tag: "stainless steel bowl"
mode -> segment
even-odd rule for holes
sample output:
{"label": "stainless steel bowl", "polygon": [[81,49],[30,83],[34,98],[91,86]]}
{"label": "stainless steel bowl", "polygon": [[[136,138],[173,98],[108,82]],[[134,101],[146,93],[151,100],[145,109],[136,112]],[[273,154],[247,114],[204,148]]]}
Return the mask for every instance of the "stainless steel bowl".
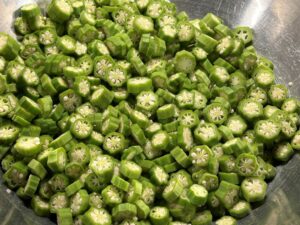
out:
{"label": "stainless steel bowl", "polygon": [[[277,77],[277,82],[289,85],[291,95],[299,98],[300,92],[300,0],[171,0],[176,3],[179,9],[188,12],[191,18],[203,17],[208,12],[212,12],[224,19],[225,23],[233,27],[239,25],[246,25],[252,27],[255,32],[255,39],[254,44],[258,52],[272,60],[275,66],[275,70]],[[254,209],[250,215],[239,221],[239,224],[246,225],[300,225],[300,156],[298,152],[288,163],[277,168],[277,176],[269,185],[267,198],[263,204]],[[32,225],[49,225],[53,224],[49,220],[35,216],[31,210],[25,207],[23,203],[18,199],[14,193],[8,193],[6,187],[2,184],[0,179],[0,224],[7,225],[21,225],[25,224]],[[32,2],[38,2],[43,8],[47,1],[37,0],[38,1],[24,0],[0,0],[0,31],[4,31],[13,34],[11,27],[12,21],[17,9],[24,4]]]}

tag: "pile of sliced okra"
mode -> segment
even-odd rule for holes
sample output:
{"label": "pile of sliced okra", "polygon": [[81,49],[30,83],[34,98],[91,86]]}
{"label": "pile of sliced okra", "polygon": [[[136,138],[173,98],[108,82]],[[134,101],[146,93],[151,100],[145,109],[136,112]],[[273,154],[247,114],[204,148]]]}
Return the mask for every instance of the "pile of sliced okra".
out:
{"label": "pile of sliced okra", "polygon": [[7,34],[0,32],[0,156],[4,182],[8,188],[15,190],[18,196],[28,202],[38,216],[57,217],[58,225],[108,225],[112,224],[133,225],[210,225],[214,219],[217,225],[235,225],[237,220],[246,216],[251,212],[251,203],[264,201],[268,183],[276,174],[274,163],[289,161],[295,150],[300,150],[300,133],[298,129],[299,101],[288,96],[288,89],[283,84],[276,84],[272,62],[257,53],[252,44],[253,38],[252,30],[247,27],[228,28],[216,15],[209,13],[201,19],[190,19],[184,11],[178,13],[174,4],[163,0],[53,0],[47,7],[45,17],[36,3],[23,6],[13,25],[20,38],[20,43]]}

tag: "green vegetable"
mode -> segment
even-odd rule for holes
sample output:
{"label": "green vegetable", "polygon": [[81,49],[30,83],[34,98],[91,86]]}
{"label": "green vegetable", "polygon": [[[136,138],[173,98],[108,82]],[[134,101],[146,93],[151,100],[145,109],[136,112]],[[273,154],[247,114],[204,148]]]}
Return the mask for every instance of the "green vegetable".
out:
{"label": "green vegetable", "polygon": [[10,188],[15,190],[20,198],[30,201],[30,205],[38,216],[56,214],[57,224],[109,225],[113,224],[160,225],[210,225],[215,218],[217,225],[235,225],[237,220],[250,214],[252,202],[261,202],[267,194],[267,181],[276,175],[275,167],[269,162],[286,162],[300,149],[299,112],[299,101],[289,96],[287,88],[281,84],[275,84],[275,75],[273,63],[256,53],[253,43],[253,31],[248,27],[238,27],[231,29],[223,23],[222,19],[210,12],[201,19],[191,20],[185,12],[177,13],[176,6],[168,1],[152,0],[125,1],[121,0],[88,0],[84,1],[52,0],[46,9],[47,15],[43,16],[37,4],[23,5],[14,25],[16,31],[21,37],[22,45],[7,34],[0,32],[0,156],[4,183]]}

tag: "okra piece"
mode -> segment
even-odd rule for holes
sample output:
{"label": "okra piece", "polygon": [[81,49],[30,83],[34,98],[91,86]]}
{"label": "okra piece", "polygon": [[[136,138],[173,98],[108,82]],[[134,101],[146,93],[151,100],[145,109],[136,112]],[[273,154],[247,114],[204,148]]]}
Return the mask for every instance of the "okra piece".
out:
{"label": "okra piece", "polygon": [[175,180],[170,180],[168,184],[164,189],[162,195],[164,199],[168,202],[173,202],[180,196],[183,191],[184,187],[182,185],[179,181],[174,179]]}
{"label": "okra piece", "polygon": [[108,155],[100,155],[95,158],[92,159],[89,166],[93,172],[97,175],[102,182],[108,182],[112,177],[114,170],[114,166],[115,164],[112,158]]}
{"label": "okra piece", "polygon": [[191,203],[195,205],[200,207],[201,206],[205,205],[205,204],[207,200],[208,193],[206,189],[202,186],[197,184],[193,184],[189,189],[187,195],[190,200]]}
{"label": "okra piece", "polygon": [[130,219],[136,216],[137,214],[137,209],[136,205],[135,205],[131,203],[123,203],[116,206],[112,209],[112,218],[116,221],[123,221],[127,219]]}
{"label": "okra piece", "polygon": [[0,32],[0,56],[2,56],[7,60],[13,60],[17,56],[20,49],[20,46],[18,42],[16,41],[10,36],[9,35],[2,32]]}
{"label": "okra piece", "polygon": [[241,191],[244,198],[249,202],[254,202],[261,201],[265,198],[267,189],[267,184],[265,181],[258,177],[250,177],[244,179],[241,184]]}
{"label": "okra piece", "polygon": [[242,200],[238,201],[230,210],[229,208],[229,214],[234,217],[239,219],[244,217],[248,215],[249,214],[251,210],[251,206],[249,202]]}
{"label": "okra piece", "polygon": [[63,209],[58,209],[57,212],[57,221],[58,225],[69,225],[73,224],[73,220],[71,210],[70,208],[61,208]]}
{"label": "okra piece", "polygon": [[36,195],[31,199],[31,207],[32,207],[35,214],[39,216],[49,216],[50,212],[49,205],[49,203],[41,198],[40,196]]}
{"label": "okra piece", "polygon": [[176,53],[175,58],[175,68],[177,72],[190,73],[192,73],[194,70],[196,66],[196,61],[195,56],[191,53],[187,51],[183,50],[181,51]]}
{"label": "okra piece", "polygon": [[67,196],[64,192],[59,192],[51,196],[50,201],[49,199],[50,211],[52,213],[57,213],[59,209],[67,208],[69,205],[69,200]]}
{"label": "okra piece", "polygon": [[47,13],[52,20],[58,23],[62,23],[68,20],[73,12],[73,10],[72,6],[69,1],[65,0],[54,0],[48,5],[47,9]]}
{"label": "okra piece", "polygon": [[[83,215],[82,220],[84,224],[99,225],[111,225],[112,223],[112,219],[110,214],[104,209],[99,209],[92,207]],[[102,219],[99,219],[100,218]]]}
{"label": "okra piece", "polygon": [[221,181],[220,185],[216,192],[215,193],[216,196],[227,210],[231,208],[238,202],[239,198],[239,186],[233,184],[225,181]]}
{"label": "okra piece", "polygon": [[30,175],[28,178],[26,185],[24,188],[24,193],[26,196],[33,197],[35,193],[37,190],[40,180],[40,178],[34,175]]}
{"label": "okra piece", "polygon": [[62,147],[55,149],[50,152],[48,156],[47,165],[53,172],[60,172],[64,171],[67,161],[67,157],[66,150]]}
{"label": "okra piece", "polygon": [[156,206],[151,209],[149,216],[151,222],[155,225],[159,225],[168,224],[170,219],[169,215],[169,211],[168,208],[160,206]]}
{"label": "okra piece", "polygon": [[207,225],[211,224],[213,219],[212,216],[211,212],[208,210],[204,210],[204,211],[197,213],[194,218],[193,218],[191,222],[192,224],[193,225]]}
{"label": "okra piece", "polygon": [[120,170],[121,174],[130,179],[137,179],[141,176],[142,170],[142,168],[137,164],[131,161],[123,160],[121,162]]}
{"label": "okra piece", "polygon": [[236,225],[237,223],[237,222],[233,217],[229,216],[224,216],[222,217],[216,221],[216,225],[228,225],[226,224],[231,225]]}

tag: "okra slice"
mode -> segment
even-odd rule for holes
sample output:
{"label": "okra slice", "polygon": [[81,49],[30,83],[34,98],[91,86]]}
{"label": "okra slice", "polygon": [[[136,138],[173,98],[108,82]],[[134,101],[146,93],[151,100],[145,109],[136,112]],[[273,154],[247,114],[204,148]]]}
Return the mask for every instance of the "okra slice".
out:
{"label": "okra slice", "polygon": [[135,162],[126,160],[122,160],[121,163],[120,170],[121,174],[130,179],[137,179],[141,176],[142,170],[142,168],[137,164]]}
{"label": "okra slice", "polygon": [[263,180],[261,178],[255,177],[250,177],[244,179],[241,185],[241,189],[243,197],[249,202],[254,202],[261,201],[265,198],[267,189],[267,183]]}
{"label": "okra slice", "polygon": [[199,121],[199,117],[198,116],[194,111],[190,110],[182,110],[180,113],[179,118],[180,124],[184,126],[186,126],[190,128],[192,128],[198,125]]}
{"label": "okra slice", "polygon": [[127,75],[125,70],[119,66],[116,66],[109,68],[106,73],[105,79],[111,87],[119,87],[123,86],[126,82],[127,78]]}
{"label": "okra slice", "polygon": [[150,209],[148,205],[142,200],[137,200],[135,203],[135,204],[137,208],[137,215],[139,219],[146,219],[148,216],[150,212]]}
{"label": "okra slice", "polygon": [[191,163],[190,159],[186,153],[179,147],[178,146],[174,148],[171,152],[172,157],[175,159],[178,164],[185,168],[189,166]]}
{"label": "okra slice", "polygon": [[208,194],[207,190],[202,186],[197,184],[193,184],[189,189],[187,195],[191,202],[193,204],[199,207],[200,207],[206,204]]}
{"label": "okra slice", "polygon": [[67,186],[65,189],[66,195],[69,197],[73,195],[82,188],[83,188],[84,184],[83,181],[79,180],[77,180]]}
{"label": "okra slice", "polygon": [[84,170],[82,164],[80,163],[74,162],[70,162],[66,165],[65,170],[65,174],[72,179],[78,179],[80,177]]}
{"label": "okra slice", "polygon": [[137,180],[134,179],[130,182],[126,195],[127,202],[133,203],[134,202],[140,198],[142,193],[142,187],[143,189],[142,183]]}
{"label": "okra slice", "polygon": [[14,142],[18,137],[20,130],[18,127],[11,123],[3,123],[0,127],[0,139],[1,143],[5,144],[9,144]]}
{"label": "okra slice", "polygon": [[155,190],[155,186],[149,181],[145,180],[142,180],[141,182],[143,186],[142,192],[141,199],[142,200],[148,205],[152,205],[155,199],[155,194],[156,194]]}
{"label": "okra slice", "polygon": [[207,53],[209,53],[213,52],[218,44],[218,41],[208,35],[207,35],[203,33],[199,35],[196,39],[196,46],[203,48]]}
{"label": "okra slice", "polygon": [[283,138],[290,139],[295,135],[295,134],[297,130],[297,126],[292,120],[290,117],[285,117],[280,120],[282,121],[277,121],[280,123],[281,127],[281,134],[285,137]]}
{"label": "okra slice", "polygon": [[71,210],[70,208],[61,208],[63,209],[58,209],[56,215],[57,213],[57,224],[60,225],[71,225],[73,224],[73,220]]}
{"label": "okra slice", "polygon": [[176,26],[172,24],[168,24],[168,25],[163,26],[159,29],[158,36],[162,39],[168,43],[170,43],[176,39],[177,35],[177,30]]}
{"label": "okra slice", "polygon": [[38,161],[34,159],[33,159],[29,162],[28,166],[31,171],[32,174],[33,172],[33,174],[38,176],[39,178],[43,180],[45,177],[47,173],[47,171],[43,165]]}
{"label": "okra slice", "polygon": [[230,79],[230,76],[226,69],[223,67],[214,65],[209,72],[210,74],[210,79],[218,86],[223,86],[227,84]]}
{"label": "okra slice", "polygon": [[151,209],[149,216],[151,222],[155,225],[161,225],[168,224],[170,219],[169,215],[169,211],[168,208],[161,206],[156,206]]}
{"label": "okra slice", "polygon": [[89,205],[89,196],[88,192],[84,189],[82,189],[80,190],[70,198],[70,208],[73,216],[80,215],[86,211],[88,209]]}
{"label": "okra slice", "polygon": [[79,139],[83,139],[88,138],[91,134],[93,130],[93,127],[91,123],[86,119],[78,119],[71,125],[70,129],[71,133],[77,138]]}
{"label": "okra slice", "polygon": [[297,131],[291,141],[291,146],[292,146],[294,150],[300,150],[300,131]]}
{"label": "okra slice", "polygon": [[236,165],[237,171],[239,175],[248,177],[253,175],[256,171],[258,168],[258,164],[256,156],[248,153],[243,153],[239,155],[236,160]]}
{"label": "okra slice", "polygon": [[26,18],[21,17],[17,17],[14,22],[14,28],[16,33],[21,35],[25,35],[30,33],[30,29],[29,25],[25,19]]}
{"label": "okra slice", "polygon": [[109,185],[103,189],[101,193],[103,200],[106,205],[111,206],[113,207],[118,205],[122,203],[124,195],[124,193],[120,190],[114,186],[113,185]]}
{"label": "okra slice", "polygon": [[145,33],[152,33],[154,29],[154,26],[153,21],[151,17],[143,16],[144,15],[139,15],[135,17],[133,23],[133,28],[138,32],[142,34]]}
{"label": "okra slice", "polygon": [[83,224],[98,225],[111,225],[112,223],[112,219],[110,214],[104,209],[100,209],[92,207],[86,212],[85,213],[82,218]]}
{"label": "okra slice", "polygon": [[216,221],[216,225],[237,225],[237,222],[233,217],[229,216],[222,216],[221,218]]}
{"label": "okra slice", "polygon": [[247,74],[252,74],[257,65],[257,56],[254,52],[247,50],[245,50],[241,55],[238,61],[238,63],[239,69]]}
{"label": "okra slice", "polygon": [[57,213],[59,209],[66,208],[69,206],[69,199],[65,193],[63,192],[59,192],[51,196],[50,201],[49,199],[50,211],[52,213]]}
{"label": "okra slice", "polygon": [[251,87],[250,90],[249,90],[247,95],[249,99],[252,99],[264,105],[268,102],[268,97],[267,92],[263,89],[257,86],[253,86],[255,87]]}
{"label": "okra slice", "polygon": [[103,198],[102,198],[101,194],[95,192],[91,192],[93,193],[89,194],[89,205],[90,207],[99,208],[104,208]]}
{"label": "okra slice", "polygon": [[284,162],[288,161],[292,156],[294,153],[294,151],[290,143],[286,142],[282,142],[284,143],[279,143],[273,150],[273,156],[276,160]]}
{"label": "okra slice", "polygon": [[40,140],[40,139],[41,138],[37,137],[22,136],[18,138],[14,147],[18,153],[22,155],[23,156],[33,156],[37,154],[42,150],[42,146]]}
{"label": "okra slice", "polygon": [[169,136],[167,132],[165,131],[159,131],[153,135],[151,139],[151,143],[153,148],[156,150],[165,150],[169,144]]}
{"label": "okra slice", "polygon": [[113,132],[105,136],[103,144],[103,148],[111,154],[115,154],[120,152],[124,150],[125,148],[125,140],[124,136],[121,133]]}
{"label": "okra slice", "polygon": [[38,192],[39,196],[48,201],[53,194],[53,192],[49,183],[47,180],[43,180],[45,181],[42,181],[39,187],[39,188]]}
{"label": "okra slice", "polygon": [[149,172],[151,179],[155,184],[160,185],[166,185],[168,181],[169,177],[169,176],[162,167],[158,166],[153,166],[150,170]]}
{"label": "okra slice", "polygon": [[102,85],[100,85],[92,94],[90,98],[90,101],[92,105],[101,108],[99,109],[104,109],[112,102],[114,97],[113,93],[104,86]]}
{"label": "okra slice", "polygon": [[218,189],[215,193],[215,194],[225,208],[229,209],[231,208],[238,202],[239,198],[239,186],[235,185],[225,181],[221,181],[220,185]]}
{"label": "okra slice", "polygon": [[280,107],[284,101],[287,97],[288,93],[287,87],[281,84],[272,84],[268,92],[268,94],[269,98],[273,105],[278,106]]}
{"label": "okra slice", "polygon": [[240,39],[243,40],[244,44],[247,45],[251,43],[253,39],[253,32],[251,28],[247,27],[237,27],[233,30],[233,34],[235,37]]}
{"label": "okra slice", "polygon": [[30,204],[35,214],[39,216],[49,216],[50,211],[49,210],[49,203],[41,198],[40,196],[36,195],[31,199],[31,204]]}
{"label": "okra slice", "polygon": [[291,113],[297,112],[299,108],[299,103],[297,99],[293,98],[287,98],[287,100],[286,98],[281,106],[281,109],[286,112]]}
{"label": "okra slice", "polygon": [[143,91],[151,90],[152,88],[152,80],[148,78],[144,77],[134,77],[136,78],[131,78],[127,80],[127,90],[128,92],[136,95]]}
{"label": "okra slice", "polygon": [[66,150],[62,147],[60,147],[50,152],[48,156],[47,166],[53,171],[56,172],[62,172],[65,168],[67,160]]}
{"label": "okra slice", "polygon": [[210,146],[217,144],[221,137],[217,128],[215,124],[211,123],[200,123],[196,128],[194,131],[194,138],[202,144]]}
{"label": "okra slice", "polygon": [[150,121],[147,116],[143,113],[137,110],[132,110],[130,117],[130,118],[132,122],[137,124],[142,128],[144,129],[145,128],[149,126],[150,122]]}
{"label": "okra slice", "polygon": [[19,43],[10,36],[9,35],[2,32],[0,32],[0,56],[2,56],[7,60],[12,60],[17,56],[20,49],[20,47]]}
{"label": "okra slice", "polygon": [[146,15],[152,17],[150,18],[156,19],[162,14],[164,9],[163,8],[163,4],[165,3],[161,2],[155,1],[150,1],[148,5],[147,4]]}
{"label": "okra slice", "polygon": [[232,37],[230,36],[226,36],[219,40],[219,44],[215,47],[217,48],[215,49],[218,54],[224,57],[228,56],[233,50],[235,46],[234,45],[234,41]]}
{"label": "okra slice", "polygon": [[108,182],[112,177],[114,170],[115,163],[111,157],[107,155],[100,155],[95,158],[92,159],[89,165],[90,169],[97,175],[102,182]]}
{"label": "okra slice", "polygon": [[239,103],[238,107],[238,111],[246,120],[251,121],[252,121],[261,117],[262,117],[263,113],[263,108],[261,104],[261,103],[251,99],[244,99]]}
{"label": "okra slice", "polygon": [[136,216],[137,214],[137,209],[136,205],[135,205],[131,203],[123,203],[116,206],[112,209],[112,216],[115,221],[123,221],[127,219],[130,219]]}
{"label": "okra slice", "polygon": [[180,196],[184,189],[182,185],[178,180],[174,179],[175,180],[170,180],[166,187],[164,189],[162,195],[164,199],[168,202],[173,202]]}
{"label": "okra slice", "polygon": [[26,196],[33,197],[38,188],[38,186],[40,182],[40,178],[36,176],[31,174],[32,175],[29,175],[26,185],[24,188],[24,193]]}
{"label": "okra slice", "polygon": [[26,185],[26,182],[28,174],[28,168],[22,161],[18,161],[18,162],[13,163],[8,170],[4,173],[3,178],[4,182],[8,185],[8,187],[12,189],[15,188],[22,186],[22,187]]}
{"label": "okra slice", "polygon": [[6,96],[2,96],[1,94],[0,99],[0,116],[3,117],[7,115],[12,111],[12,108],[11,104],[9,100]]}
{"label": "okra slice", "polygon": [[[197,213],[193,219],[192,218],[191,224],[194,225],[208,225],[212,223],[213,217],[210,211],[211,210],[204,210],[204,211]],[[175,223],[174,225],[176,225]]]}
{"label": "okra slice", "polygon": [[48,5],[47,9],[47,13],[50,18],[54,21],[58,23],[62,23],[68,20],[73,12],[73,10],[72,6],[69,1],[65,0],[54,0]]}
{"label": "okra slice", "polygon": [[79,144],[75,144],[69,152],[68,150],[68,155],[69,159],[71,162],[75,162],[79,163],[83,165],[90,162],[90,158],[91,158],[88,146],[83,143],[77,143]]}
{"label": "okra slice", "polygon": [[177,33],[179,42],[188,43],[195,39],[195,29],[193,25],[188,21],[181,21],[177,23]]}
{"label": "okra slice", "polygon": [[279,135],[281,130],[280,124],[273,120],[259,120],[255,125],[255,132],[256,138],[260,141],[264,143],[269,143],[276,139]]}
{"label": "okra slice", "polygon": [[204,114],[205,118],[208,122],[213,123],[219,125],[223,124],[227,119],[228,115],[228,110],[222,105],[217,103],[213,103],[209,105],[204,109]]}
{"label": "okra slice", "polygon": [[207,166],[210,158],[212,154],[212,153],[209,147],[205,145],[201,145],[203,146],[196,146],[192,148],[189,154],[190,158],[191,161],[193,165],[203,167]]}
{"label": "okra slice", "polygon": [[196,60],[195,56],[191,53],[185,50],[184,50],[177,52],[174,59],[175,66],[175,70],[178,72],[188,73],[192,73],[194,70],[196,66]]}
{"label": "okra slice", "polygon": [[226,125],[231,131],[234,136],[239,136],[243,135],[243,134],[247,129],[247,124],[241,116],[237,115],[231,115],[226,122]]}
{"label": "okra slice", "polygon": [[157,108],[159,104],[158,96],[154,93],[151,91],[143,91],[137,95],[136,99],[137,103],[136,104],[138,109],[139,109],[146,112],[153,113]]}
{"label": "okra slice", "polygon": [[250,212],[251,210],[251,206],[249,202],[242,200],[238,201],[230,210],[229,208],[229,214],[234,217],[240,219],[247,216]]}
{"label": "okra slice", "polygon": [[73,54],[75,52],[76,44],[76,40],[70,36],[69,35],[65,35],[63,36],[58,38],[57,42],[57,46],[60,51],[65,54]]}
{"label": "okra slice", "polygon": [[9,147],[3,146],[1,146],[0,149],[0,157],[2,161],[1,162],[1,166],[3,170],[3,171],[7,171],[12,165],[13,164],[17,161],[16,160],[14,156],[10,154],[4,155],[9,152]]}
{"label": "okra slice", "polygon": [[131,134],[136,142],[143,146],[144,145],[146,144],[147,140],[145,136],[144,132],[141,127],[137,124],[133,124],[130,128]]}
{"label": "okra slice", "polygon": [[272,70],[268,69],[260,68],[255,72],[254,76],[254,80],[258,86],[264,88],[268,88],[273,84],[275,80],[275,76]]}
{"label": "okra slice", "polygon": [[84,24],[86,25],[81,26],[77,31],[75,36],[78,41],[84,43],[89,43],[98,37],[99,33],[97,29],[93,26],[89,24]]}
{"label": "okra slice", "polygon": [[85,186],[89,191],[94,192],[101,192],[102,189],[106,187],[106,184],[101,181],[95,173],[91,172],[91,173],[81,175],[84,177]]}

